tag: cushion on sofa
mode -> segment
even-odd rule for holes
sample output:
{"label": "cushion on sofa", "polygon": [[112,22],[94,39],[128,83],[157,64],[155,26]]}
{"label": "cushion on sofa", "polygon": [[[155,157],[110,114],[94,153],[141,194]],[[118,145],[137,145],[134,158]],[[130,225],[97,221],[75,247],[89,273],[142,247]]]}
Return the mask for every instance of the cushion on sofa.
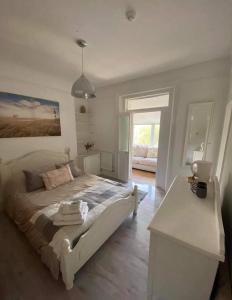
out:
{"label": "cushion on sofa", "polygon": [[147,145],[134,145],[133,148],[133,156],[138,157],[147,157],[148,147]]}
{"label": "cushion on sofa", "polygon": [[156,158],[158,155],[158,148],[154,147],[148,147],[147,158]]}

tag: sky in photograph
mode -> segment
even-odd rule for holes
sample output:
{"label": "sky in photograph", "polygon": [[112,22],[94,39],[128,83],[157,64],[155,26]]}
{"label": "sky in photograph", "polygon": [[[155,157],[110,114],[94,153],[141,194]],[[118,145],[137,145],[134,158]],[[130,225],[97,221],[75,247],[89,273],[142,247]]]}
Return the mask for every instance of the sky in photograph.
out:
{"label": "sky in photograph", "polygon": [[59,118],[59,102],[36,98],[20,95],[13,94],[0,92],[0,117],[12,117],[14,116],[20,118],[26,118],[49,119],[54,119],[54,112],[56,112],[56,117]]}

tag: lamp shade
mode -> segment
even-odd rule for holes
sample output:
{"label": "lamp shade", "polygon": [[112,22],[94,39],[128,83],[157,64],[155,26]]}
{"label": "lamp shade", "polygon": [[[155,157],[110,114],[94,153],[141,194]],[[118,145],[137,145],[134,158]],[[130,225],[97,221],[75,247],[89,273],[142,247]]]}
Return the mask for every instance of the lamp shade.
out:
{"label": "lamp shade", "polygon": [[80,98],[88,99],[90,98],[94,98],[96,97],[95,92],[95,88],[89,81],[85,76],[86,75],[82,74],[79,79],[75,81],[72,87],[71,94],[73,97]]}

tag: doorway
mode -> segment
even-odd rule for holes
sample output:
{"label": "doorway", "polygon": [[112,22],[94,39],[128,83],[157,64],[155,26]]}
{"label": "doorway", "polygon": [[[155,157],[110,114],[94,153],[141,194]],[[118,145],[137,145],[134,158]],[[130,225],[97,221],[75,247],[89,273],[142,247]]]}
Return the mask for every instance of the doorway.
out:
{"label": "doorway", "polygon": [[145,183],[149,183],[155,185],[156,181],[157,167],[158,157],[159,137],[160,127],[161,111],[151,111],[149,112],[143,112],[133,113],[132,118],[132,124],[131,145],[131,165],[130,163],[131,171],[131,176],[132,180],[140,181]]}
{"label": "doorway", "polygon": [[174,94],[174,88],[168,88],[164,89],[121,96],[119,100],[118,136],[118,151],[116,160],[117,162],[117,175],[120,180],[127,182],[132,178],[132,165],[133,143],[133,116],[137,114],[143,113],[160,112],[159,146],[159,153],[157,157],[157,164],[156,179],[156,185],[166,191],[171,182],[172,176],[170,165],[172,164],[172,151],[170,150],[173,145],[172,130],[173,130]]}

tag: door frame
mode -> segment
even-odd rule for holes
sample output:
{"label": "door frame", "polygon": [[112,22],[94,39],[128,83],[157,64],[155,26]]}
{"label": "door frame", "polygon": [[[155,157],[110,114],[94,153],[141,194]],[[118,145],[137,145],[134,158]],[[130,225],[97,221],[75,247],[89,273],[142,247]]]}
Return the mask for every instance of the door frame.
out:
{"label": "door frame", "polygon": [[[119,105],[118,107],[119,111],[119,115],[122,113],[128,113],[132,114],[135,113],[144,112],[161,111],[161,116],[162,118],[162,113],[164,109],[170,109],[170,121],[168,139],[168,146],[166,158],[166,169],[164,170],[165,174],[164,190],[166,191],[169,187],[173,178],[172,179],[173,176],[171,172],[171,168],[173,153],[171,150],[173,148],[174,144],[174,121],[175,97],[174,99],[175,91],[175,87],[165,87],[167,88],[162,88],[158,89],[145,91],[126,94],[119,96]],[[140,98],[148,96],[151,96],[155,94],[161,94],[164,93],[168,93],[169,95],[169,106],[167,107],[159,107],[150,109],[146,109],[132,110],[128,112],[125,111],[125,103],[126,99],[130,98],[136,98],[140,97]],[[119,152],[119,144],[117,148]],[[130,167],[130,163],[128,163],[129,168]],[[119,140],[119,133],[118,136],[118,142]],[[130,120],[132,119],[130,116]],[[130,125],[131,127],[131,123],[130,121]],[[157,176],[159,176],[158,173]],[[119,161],[119,156],[118,159]],[[158,166],[158,161],[157,164]]]}
{"label": "door frame", "polygon": [[[130,176],[130,155],[131,149],[130,151],[131,143],[131,114],[128,112],[121,112],[118,114],[118,118],[117,135],[117,178],[121,180],[126,182],[129,180]],[[120,133],[120,119],[122,116],[126,116],[130,119],[129,120],[128,137],[127,150],[123,149],[121,149],[120,140],[121,140]],[[125,167],[127,170],[128,171],[125,171]],[[123,164],[122,166],[122,162],[123,160]]]}

